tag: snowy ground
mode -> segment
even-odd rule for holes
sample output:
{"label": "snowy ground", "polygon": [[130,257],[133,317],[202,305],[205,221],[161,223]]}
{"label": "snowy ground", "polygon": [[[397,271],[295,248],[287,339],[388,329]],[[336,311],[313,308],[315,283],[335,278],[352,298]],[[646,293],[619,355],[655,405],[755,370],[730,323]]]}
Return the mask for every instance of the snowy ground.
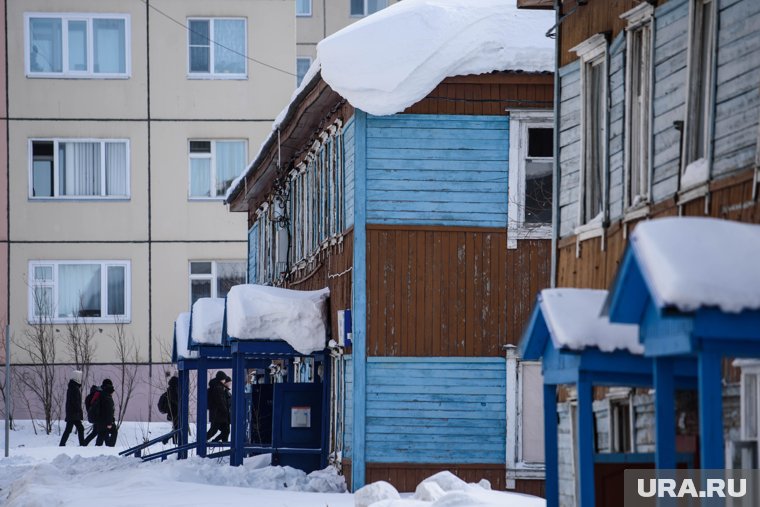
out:
{"label": "snowy ground", "polygon": [[[134,458],[119,457],[118,452],[147,438],[154,438],[170,430],[169,423],[123,423],[116,447],[78,447],[76,435],[72,434],[65,448],[58,447],[63,424],[50,435],[35,434],[30,421],[16,421],[16,430],[11,432],[9,458],[0,458],[0,504],[10,507],[77,506],[105,503],[110,507],[137,506],[264,505],[268,507],[353,507],[357,505],[371,505],[375,507],[466,507],[470,506],[545,507],[545,501],[534,497],[490,491],[476,485],[468,485],[447,473],[439,474],[431,484],[421,485],[415,498],[411,495],[398,496],[392,488],[378,483],[355,495],[341,492],[346,487],[343,478],[330,469],[308,475],[288,467],[271,467],[265,457],[249,458],[243,467],[230,468],[226,459],[204,459],[192,456],[188,459],[147,462]],[[0,442],[4,447],[4,432],[0,431]],[[150,451],[160,450],[163,446],[159,444]]]}

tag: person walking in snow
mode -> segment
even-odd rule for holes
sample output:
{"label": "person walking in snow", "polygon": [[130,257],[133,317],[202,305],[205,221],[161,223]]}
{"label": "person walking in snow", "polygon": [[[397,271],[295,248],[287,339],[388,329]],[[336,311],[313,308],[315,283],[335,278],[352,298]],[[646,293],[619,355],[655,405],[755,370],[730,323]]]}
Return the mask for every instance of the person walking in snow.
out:
{"label": "person walking in snow", "polygon": [[65,418],[66,426],[60,441],[59,446],[65,446],[71,431],[76,428],[78,438],[80,446],[85,446],[84,434],[85,430],[82,422],[83,418],[81,387],[82,377],[82,371],[77,370],[73,370],[71,374],[67,389],[65,409]]}
{"label": "person walking in snow", "polygon": [[[168,405],[167,420],[171,421],[173,430],[179,429],[180,424],[179,401],[179,388],[178,377],[175,375],[169,379],[167,391],[166,390]],[[176,445],[178,442],[178,435],[174,434],[172,437],[172,442]],[[168,439],[163,441],[164,444],[168,443]]]}
{"label": "person walking in snow", "polygon": [[97,433],[96,446],[102,446],[104,442],[106,446],[115,447],[117,432],[114,415],[115,411],[115,407],[112,395],[115,390],[111,379],[104,379],[101,388],[100,394],[97,398],[93,400],[90,410],[93,411],[92,417]]}
{"label": "person walking in snow", "polygon": [[210,440],[217,432],[221,433],[212,441],[216,442],[227,442],[230,431],[230,421],[229,408],[230,404],[227,390],[224,383],[232,380],[221,370],[217,372],[215,377],[209,381],[209,388],[207,394],[209,417],[211,425],[207,433],[207,440]]}

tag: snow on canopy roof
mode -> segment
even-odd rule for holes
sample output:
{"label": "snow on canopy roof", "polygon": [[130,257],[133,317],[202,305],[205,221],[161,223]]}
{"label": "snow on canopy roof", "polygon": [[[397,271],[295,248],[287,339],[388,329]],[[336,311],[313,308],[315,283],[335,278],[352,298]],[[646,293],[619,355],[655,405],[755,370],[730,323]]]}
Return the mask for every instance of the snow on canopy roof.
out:
{"label": "snow on canopy roof", "polygon": [[188,345],[190,326],[190,320],[191,316],[190,312],[184,312],[179,314],[175,322],[175,331],[174,335],[177,353],[178,358],[194,358],[198,356],[197,351],[191,351],[188,349]]}
{"label": "snow on canopy roof", "polygon": [[582,350],[588,347],[596,347],[605,352],[612,352],[618,349],[627,350],[634,354],[643,354],[644,348],[639,342],[639,331],[637,325],[611,323],[607,317],[600,314],[608,293],[606,290],[579,289],[574,288],[542,289],[539,300],[540,308],[547,325],[553,343],[556,348],[566,348],[576,350]]}
{"label": "snow on canopy roof", "polygon": [[400,112],[422,99],[447,77],[503,71],[520,71],[537,72],[554,70],[554,41],[544,35],[555,22],[554,12],[518,10],[514,1],[496,0],[406,0],[392,5],[345,28],[321,41],[317,47],[322,77],[331,88],[349,101],[353,106],[373,115],[388,115]]}
{"label": "snow on canopy roof", "polygon": [[200,298],[193,304],[192,311],[192,340],[196,343],[215,345],[222,345],[222,325],[224,316],[225,302],[224,298]]}
{"label": "snow on canopy roof", "polygon": [[227,295],[227,331],[229,336],[241,340],[272,340],[277,339],[286,341],[297,351],[306,355],[325,349],[327,337],[326,318],[327,314],[326,303],[330,293],[328,288],[316,291],[298,291],[259,285],[248,284],[233,286]]}
{"label": "snow on canopy roof", "polygon": [[690,312],[702,307],[717,307],[726,312],[736,313],[746,310],[760,310],[760,265],[757,258],[760,253],[760,226],[719,219],[694,217],[670,217],[638,223],[631,237],[631,244],[639,266],[655,302],[660,307],[675,307],[684,312]]}

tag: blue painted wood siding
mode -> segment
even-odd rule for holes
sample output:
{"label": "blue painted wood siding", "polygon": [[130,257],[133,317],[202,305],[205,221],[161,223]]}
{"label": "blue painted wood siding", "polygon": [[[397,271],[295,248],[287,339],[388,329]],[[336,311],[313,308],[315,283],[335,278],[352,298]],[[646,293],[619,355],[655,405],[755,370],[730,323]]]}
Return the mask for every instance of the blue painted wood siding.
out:
{"label": "blue painted wood siding", "polygon": [[505,358],[473,358],[369,357],[368,361],[367,382],[366,460],[375,463],[486,463],[501,464],[505,463],[506,427],[506,383]]}
{"label": "blue painted wood siding", "polygon": [[560,235],[567,236],[572,234],[578,222],[580,192],[579,183],[580,173],[581,129],[580,125],[581,109],[580,84],[580,61],[577,60],[559,69],[560,89],[560,112],[559,119],[560,129],[559,136],[560,190],[559,201]]}
{"label": "blue painted wood siding", "polygon": [[367,116],[367,223],[495,227],[507,227],[507,186],[509,141],[508,118],[503,116],[439,115],[396,115],[384,117]]}
{"label": "blue painted wood siding", "polygon": [[353,364],[351,356],[344,356],[345,364],[345,395],[343,408],[344,412],[344,416],[343,453],[345,457],[350,459],[352,455],[353,421],[353,398],[354,394],[353,385]]}
{"label": "blue painted wood siding", "polygon": [[653,121],[653,162],[652,197],[655,202],[670,197],[678,190],[679,157],[680,135],[673,125],[675,121],[684,121],[686,111],[687,53],[689,28],[688,17],[688,0],[671,0],[655,10],[654,56]]}
{"label": "blue painted wood siding", "polygon": [[717,41],[716,103],[715,114],[714,144],[712,173],[714,177],[749,167],[753,164],[756,150],[758,123],[760,116],[760,7],[759,0],[722,0],[719,5],[719,29]]}
{"label": "blue painted wood siding", "polygon": [[257,268],[258,256],[258,228],[259,226],[257,221],[248,231],[248,276],[247,280],[249,284],[257,283],[257,274],[258,266]]}
{"label": "blue painted wood siding", "polygon": [[608,167],[610,184],[609,193],[609,215],[611,220],[622,218],[624,205],[624,143],[625,113],[625,67],[626,45],[625,33],[621,33],[613,41],[609,49],[609,83],[610,97]]}
{"label": "blue painted wood siding", "polygon": [[355,127],[354,116],[346,124],[343,130],[343,155],[344,167],[345,189],[344,197],[345,201],[346,227],[351,227],[354,223],[354,190],[355,144]]}

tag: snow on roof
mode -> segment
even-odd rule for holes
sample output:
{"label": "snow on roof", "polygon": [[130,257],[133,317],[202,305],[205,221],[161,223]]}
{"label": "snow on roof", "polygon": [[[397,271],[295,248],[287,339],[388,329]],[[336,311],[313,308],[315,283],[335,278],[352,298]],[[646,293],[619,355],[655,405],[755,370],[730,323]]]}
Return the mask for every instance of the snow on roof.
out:
{"label": "snow on roof", "polygon": [[224,298],[200,298],[193,304],[192,311],[192,340],[197,343],[216,345],[222,345],[222,325],[224,316],[225,302]]}
{"label": "snow on roof", "polygon": [[188,349],[188,345],[190,326],[190,320],[191,316],[190,312],[184,312],[179,314],[175,322],[175,335],[174,335],[177,353],[178,358],[194,358],[198,356],[197,351],[191,351]]}
{"label": "snow on roof", "polygon": [[317,47],[322,77],[331,88],[349,101],[353,106],[373,115],[390,115],[401,111],[425,97],[446,77],[511,70],[533,72],[554,70],[554,41],[544,35],[555,22],[554,12],[518,10],[514,1],[496,0],[406,0],[392,5],[345,28],[321,41]]}
{"label": "snow on roof", "polygon": [[326,303],[330,293],[328,288],[316,291],[298,291],[259,285],[235,285],[229,292],[227,298],[227,331],[229,336],[242,340],[285,340],[297,351],[303,354],[309,354],[325,349],[327,337],[326,319],[327,315]]}
{"label": "snow on roof", "polygon": [[601,311],[608,293],[606,290],[579,289],[573,288],[543,289],[540,294],[539,304],[555,347],[582,350],[588,347],[596,347],[605,352],[611,352],[618,349],[627,350],[635,354],[643,354],[644,348],[639,342],[639,331],[637,325],[611,323],[607,316],[601,316]]}
{"label": "snow on roof", "polygon": [[308,88],[320,77],[355,107],[373,115],[390,115],[401,111],[425,97],[446,77],[511,70],[531,72],[554,71],[554,41],[544,35],[555,22],[553,11],[517,10],[515,3],[502,0],[404,0],[364,18],[321,41],[317,47],[317,56],[288,103],[277,116],[272,125],[272,131],[262,144],[251,162],[231,184],[225,196],[226,203],[235,194],[245,177],[260,161],[266,146],[274,141],[277,131]]}
{"label": "snow on roof", "polygon": [[661,307],[673,306],[684,312],[693,311],[702,307],[717,307],[726,312],[736,313],[746,310],[760,310],[760,265],[757,258],[760,253],[760,226],[719,219],[694,217],[670,217],[638,223],[631,237],[631,244],[643,275],[657,305]]}

